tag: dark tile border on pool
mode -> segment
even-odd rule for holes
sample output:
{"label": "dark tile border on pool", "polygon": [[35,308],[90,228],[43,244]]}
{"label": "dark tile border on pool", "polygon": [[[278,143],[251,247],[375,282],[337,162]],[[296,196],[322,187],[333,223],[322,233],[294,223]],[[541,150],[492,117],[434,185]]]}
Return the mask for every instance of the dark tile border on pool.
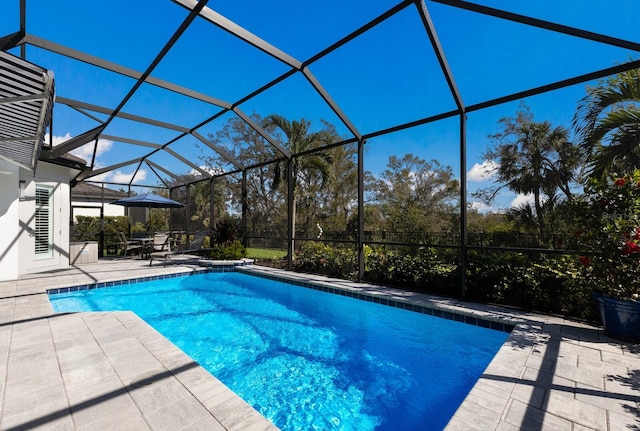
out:
{"label": "dark tile border on pool", "polygon": [[328,293],[350,297],[356,299],[402,309],[432,316],[460,322],[503,332],[509,333],[514,329],[516,325],[504,322],[494,321],[475,316],[459,313],[449,310],[443,310],[392,299],[384,298],[373,295],[341,288],[328,286],[323,282],[317,282],[306,280],[302,280],[291,278],[277,274],[271,274],[261,271],[237,271],[245,274],[287,283]]}
{"label": "dark tile border on pool", "polygon": [[168,274],[140,277],[129,279],[96,283],[67,287],[55,288],[45,290],[49,295],[125,285],[143,282],[160,280],[164,279],[191,276],[201,274],[223,272],[240,272],[250,275],[276,281],[284,282],[298,286],[349,297],[356,299],[424,314],[509,333],[514,329],[515,325],[508,323],[495,321],[446,310],[414,304],[408,302],[385,298],[369,294],[344,289],[337,286],[333,287],[317,282],[286,277],[279,274],[270,274],[260,271],[237,271],[244,266],[251,266],[254,262],[238,262],[231,264],[224,264],[206,265],[205,269]]}
{"label": "dark tile border on pool", "polygon": [[94,283],[76,286],[47,289],[46,291],[48,295],[73,292],[101,288],[118,286],[165,279],[191,276],[200,274],[224,272],[235,272],[236,267],[250,265],[254,263],[248,261],[226,264],[221,264],[207,265],[206,268],[190,271],[186,271],[177,273],[140,277],[122,280]]}

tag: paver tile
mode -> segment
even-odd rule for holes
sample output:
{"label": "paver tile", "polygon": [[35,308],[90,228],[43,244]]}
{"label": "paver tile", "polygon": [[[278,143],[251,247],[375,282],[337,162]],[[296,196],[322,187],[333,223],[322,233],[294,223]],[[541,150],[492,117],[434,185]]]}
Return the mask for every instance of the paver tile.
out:
{"label": "paver tile", "polygon": [[579,344],[580,346],[601,351],[606,351],[611,353],[618,354],[622,352],[622,346],[618,343],[614,343],[602,342],[594,340],[590,340],[586,341],[580,341]]}
{"label": "paver tile", "polygon": [[620,365],[613,364],[605,362],[598,360],[593,360],[585,358],[580,358],[578,367],[583,369],[590,370],[606,375],[612,374],[617,375],[627,375],[627,367]]}
{"label": "paver tile", "polygon": [[107,397],[125,393],[126,389],[123,384],[114,373],[108,376],[100,378],[96,377],[88,380],[82,385],[70,386],[65,387],[68,399],[71,405],[78,405],[83,403],[88,404],[93,402],[97,399],[107,398]]}
{"label": "paver tile", "polygon": [[3,415],[10,416],[21,414],[33,409],[35,405],[44,404],[42,405],[55,404],[61,408],[67,405],[63,402],[65,399],[65,391],[62,383],[55,383],[49,385],[40,387],[36,392],[28,391],[10,391],[5,395],[2,413]]}
{"label": "paver tile", "polygon": [[66,387],[71,388],[78,386],[86,385],[89,382],[116,377],[115,373],[110,363],[103,357],[95,356],[96,360],[90,364],[75,368],[69,368],[62,373],[62,378]]}
{"label": "paver tile", "polygon": [[626,394],[630,396],[635,400],[640,402],[640,370],[634,370],[627,372],[622,371],[618,369],[612,369],[610,374],[605,375],[605,388],[609,391],[619,394]]}
{"label": "paver tile", "polygon": [[505,417],[505,421],[523,431],[540,431],[544,430],[553,431],[572,431],[572,424],[570,421],[533,407],[519,401],[513,399]]}
{"label": "paver tile", "polygon": [[7,415],[3,414],[2,419],[1,429],[6,430],[72,430],[74,427],[70,417],[67,404],[65,398],[58,398],[45,402],[38,400],[38,393],[32,393],[33,399],[32,403],[27,404],[30,408],[14,415]]}
{"label": "paver tile", "polygon": [[576,355],[580,358],[585,358],[594,360],[598,361],[601,360],[601,350],[594,348],[566,342],[561,342],[559,349],[559,355]]}
{"label": "paver tile", "polygon": [[578,385],[576,392],[576,400],[602,408],[612,412],[640,417],[640,410],[637,406],[640,399],[637,393],[635,396],[623,393],[618,393],[614,390],[610,389],[606,391],[582,385]]}
{"label": "paver tile", "polygon": [[140,410],[145,414],[163,408],[184,398],[188,397],[192,394],[171,375],[167,373],[166,377],[157,379],[158,373],[152,372],[147,372],[134,377],[127,387],[131,396]]}
{"label": "paver tile", "polygon": [[95,396],[79,402],[71,404],[70,408],[74,422],[78,428],[93,424],[110,417],[117,417],[123,411],[130,409],[136,409],[136,405],[125,391],[114,391],[103,394],[95,394]]}
{"label": "paver tile", "polygon": [[602,371],[596,371],[589,369],[585,369],[578,367],[571,366],[562,363],[558,363],[554,372],[554,374],[560,377],[577,382],[602,389],[604,389],[604,376]]}
{"label": "paver tile", "polygon": [[500,421],[501,417],[501,414],[488,410],[478,409],[464,403],[456,412],[456,416],[466,422],[470,422],[480,426],[484,429],[494,429]]}
{"label": "paver tile", "polygon": [[61,379],[56,359],[53,353],[49,357],[40,362],[34,361],[29,361],[24,358],[24,355],[19,357],[10,357],[7,370],[6,382],[6,387],[5,391],[9,391],[17,393],[38,391],[41,387],[61,382]]}
{"label": "paver tile", "polygon": [[182,431],[227,431],[214,417],[208,416],[195,423],[191,424],[181,430]]}
{"label": "paver tile", "polygon": [[229,398],[223,403],[219,403],[215,408],[210,409],[216,418],[226,429],[236,431],[243,431],[251,426],[254,422],[261,423],[266,423],[264,418],[260,416],[256,410],[239,397],[235,395]]}
{"label": "paver tile", "polygon": [[569,420],[576,423],[595,429],[606,429],[607,424],[606,417],[606,413],[605,409],[577,400],[559,396],[551,392],[546,408],[549,413]]}
{"label": "paver tile", "polygon": [[445,429],[447,431],[486,431],[486,428],[483,428],[483,424],[479,424],[474,422],[468,422],[462,418],[456,416],[450,420]]}
{"label": "paver tile", "polygon": [[503,414],[507,404],[508,399],[503,397],[499,397],[494,394],[485,391],[477,384],[471,391],[465,400],[465,403],[469,403],[475,408],[491,411],[499,415]]}
{"label": "paver tile", "polygon": [[609,426],[608,431],[615,431],[628,430],[632,431],[640,429],[640,416],[637,415],[634,417],[627,415],[622,415],[615,412],[608,412],[609,420]]}
{"label": "paver tile", "polygon": [[127,381],[133,377],[146,371],[159,369],[161,366],[157,359],[145,348],[140,345],[126,350],[118,351],[108,355],[108,359],[119,376],[123,381]]}
{"label": "paver tile", "polygon": [[626,353],[620,354],[603,351],[602,354],[602,359],[604,362],[629,368],[640,370],[640,354],[628,354]]}
{"label": "paver tile", "polygon": [[146,431],[151,429],[142,416],[137,408],[134,407],[119,411],[114,414],[105,417],[88,425],[77,428],[77,431]]}
{"label": "paver tile", "polygon": [[192,425],[209,416],[207,411],[198,401],[193,398],[189,397],[180,400],[172,404],[145,415],[147,421],[153,430],[178,430],[188,426]]}

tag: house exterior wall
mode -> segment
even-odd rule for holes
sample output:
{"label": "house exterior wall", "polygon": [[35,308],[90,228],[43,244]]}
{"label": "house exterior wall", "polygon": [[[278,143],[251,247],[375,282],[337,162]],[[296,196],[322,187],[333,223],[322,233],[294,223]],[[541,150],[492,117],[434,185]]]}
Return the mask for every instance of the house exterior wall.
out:
{"label": "house exterior wall", "polygon": [[[31,272],[67,268],[69,264],[69,226],[70,208],[69,203],[70,195],[69,180],[71,173],[69,169],[61,166],[39,162],[36,175],[4,160],[0,161],[0,281],[17,280],[21,275]],[[53,249],[50,256],[35,256],[35,195],[36,183],[52,188],[52,208],[51,227]],[[25,181],[24,196],[20,197],[20,181]]]}
{"label": "house exterior wall", "polygon": [[19,170],[18,166],[0,159],[0,273],[0,281],[14,280],[18,278],[19,272],[19,263],[20,229],[18,221],[19,219]]}
{"label": "house exterior wall", "polygon": [[[37,171],[35,175],[25,170],[20,169],[20,180],[26,181],[26,197],[20,199],[18,223],[20,227],[19,244],[19,275],[31,272],[67,268],[69,264],[69,246],[70,228],[69,224],[70,212],[70,194],[69,179],[71,174],[69,169],[61,166],[40,162],[37,167]],[[51,256],[43,257],[35,255],[35,213],[36,209],[35,196],[36,184],[51,187],[53,196],[52,209],[52,232],[53,252]]]}

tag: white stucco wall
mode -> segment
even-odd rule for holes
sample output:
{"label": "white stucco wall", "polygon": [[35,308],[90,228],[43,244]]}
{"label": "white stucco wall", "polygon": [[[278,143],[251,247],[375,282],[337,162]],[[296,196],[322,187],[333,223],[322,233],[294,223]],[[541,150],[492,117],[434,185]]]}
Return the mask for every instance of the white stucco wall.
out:
{"label": "white stucco wall", "polygon": [[[69,267],[69,244],[70,190],[69,183],[70,173],[68,168],[42,162],[38,162],[36,175],[20,168],[20,179],[26,180],[26,197],[20,200],[18,225],[21,227],[19,237],[19,275],[32,272],[65,268]],[[44,258],[35,255],[35,239],[33,234],[35,230],[35,190],[36,184],[42,184],[53,188],[53,218],[52,222],[53,246],[53,256]]]}
{"label": "white stucco wall", "polygon": [[20,234],[18,221],[19,213],[18,193],[19,189],[19,168],[15,165],[0,159],[0,281],[14,280],[18,278],[19,270],[19,236]]}

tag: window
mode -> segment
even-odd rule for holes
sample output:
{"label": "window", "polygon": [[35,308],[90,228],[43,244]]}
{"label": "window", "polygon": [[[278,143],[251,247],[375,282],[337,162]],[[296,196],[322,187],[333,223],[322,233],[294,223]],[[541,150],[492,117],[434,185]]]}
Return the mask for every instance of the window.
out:
{"label": "window", "polygon": [[36,257],[44,258],[53,256],[53,236],[52,221],[53,215],[52,200],[52,188],[47,186],[40,185],[36,185],[36,190],[35,201],[36,205],[35,212],[35,253]]}

